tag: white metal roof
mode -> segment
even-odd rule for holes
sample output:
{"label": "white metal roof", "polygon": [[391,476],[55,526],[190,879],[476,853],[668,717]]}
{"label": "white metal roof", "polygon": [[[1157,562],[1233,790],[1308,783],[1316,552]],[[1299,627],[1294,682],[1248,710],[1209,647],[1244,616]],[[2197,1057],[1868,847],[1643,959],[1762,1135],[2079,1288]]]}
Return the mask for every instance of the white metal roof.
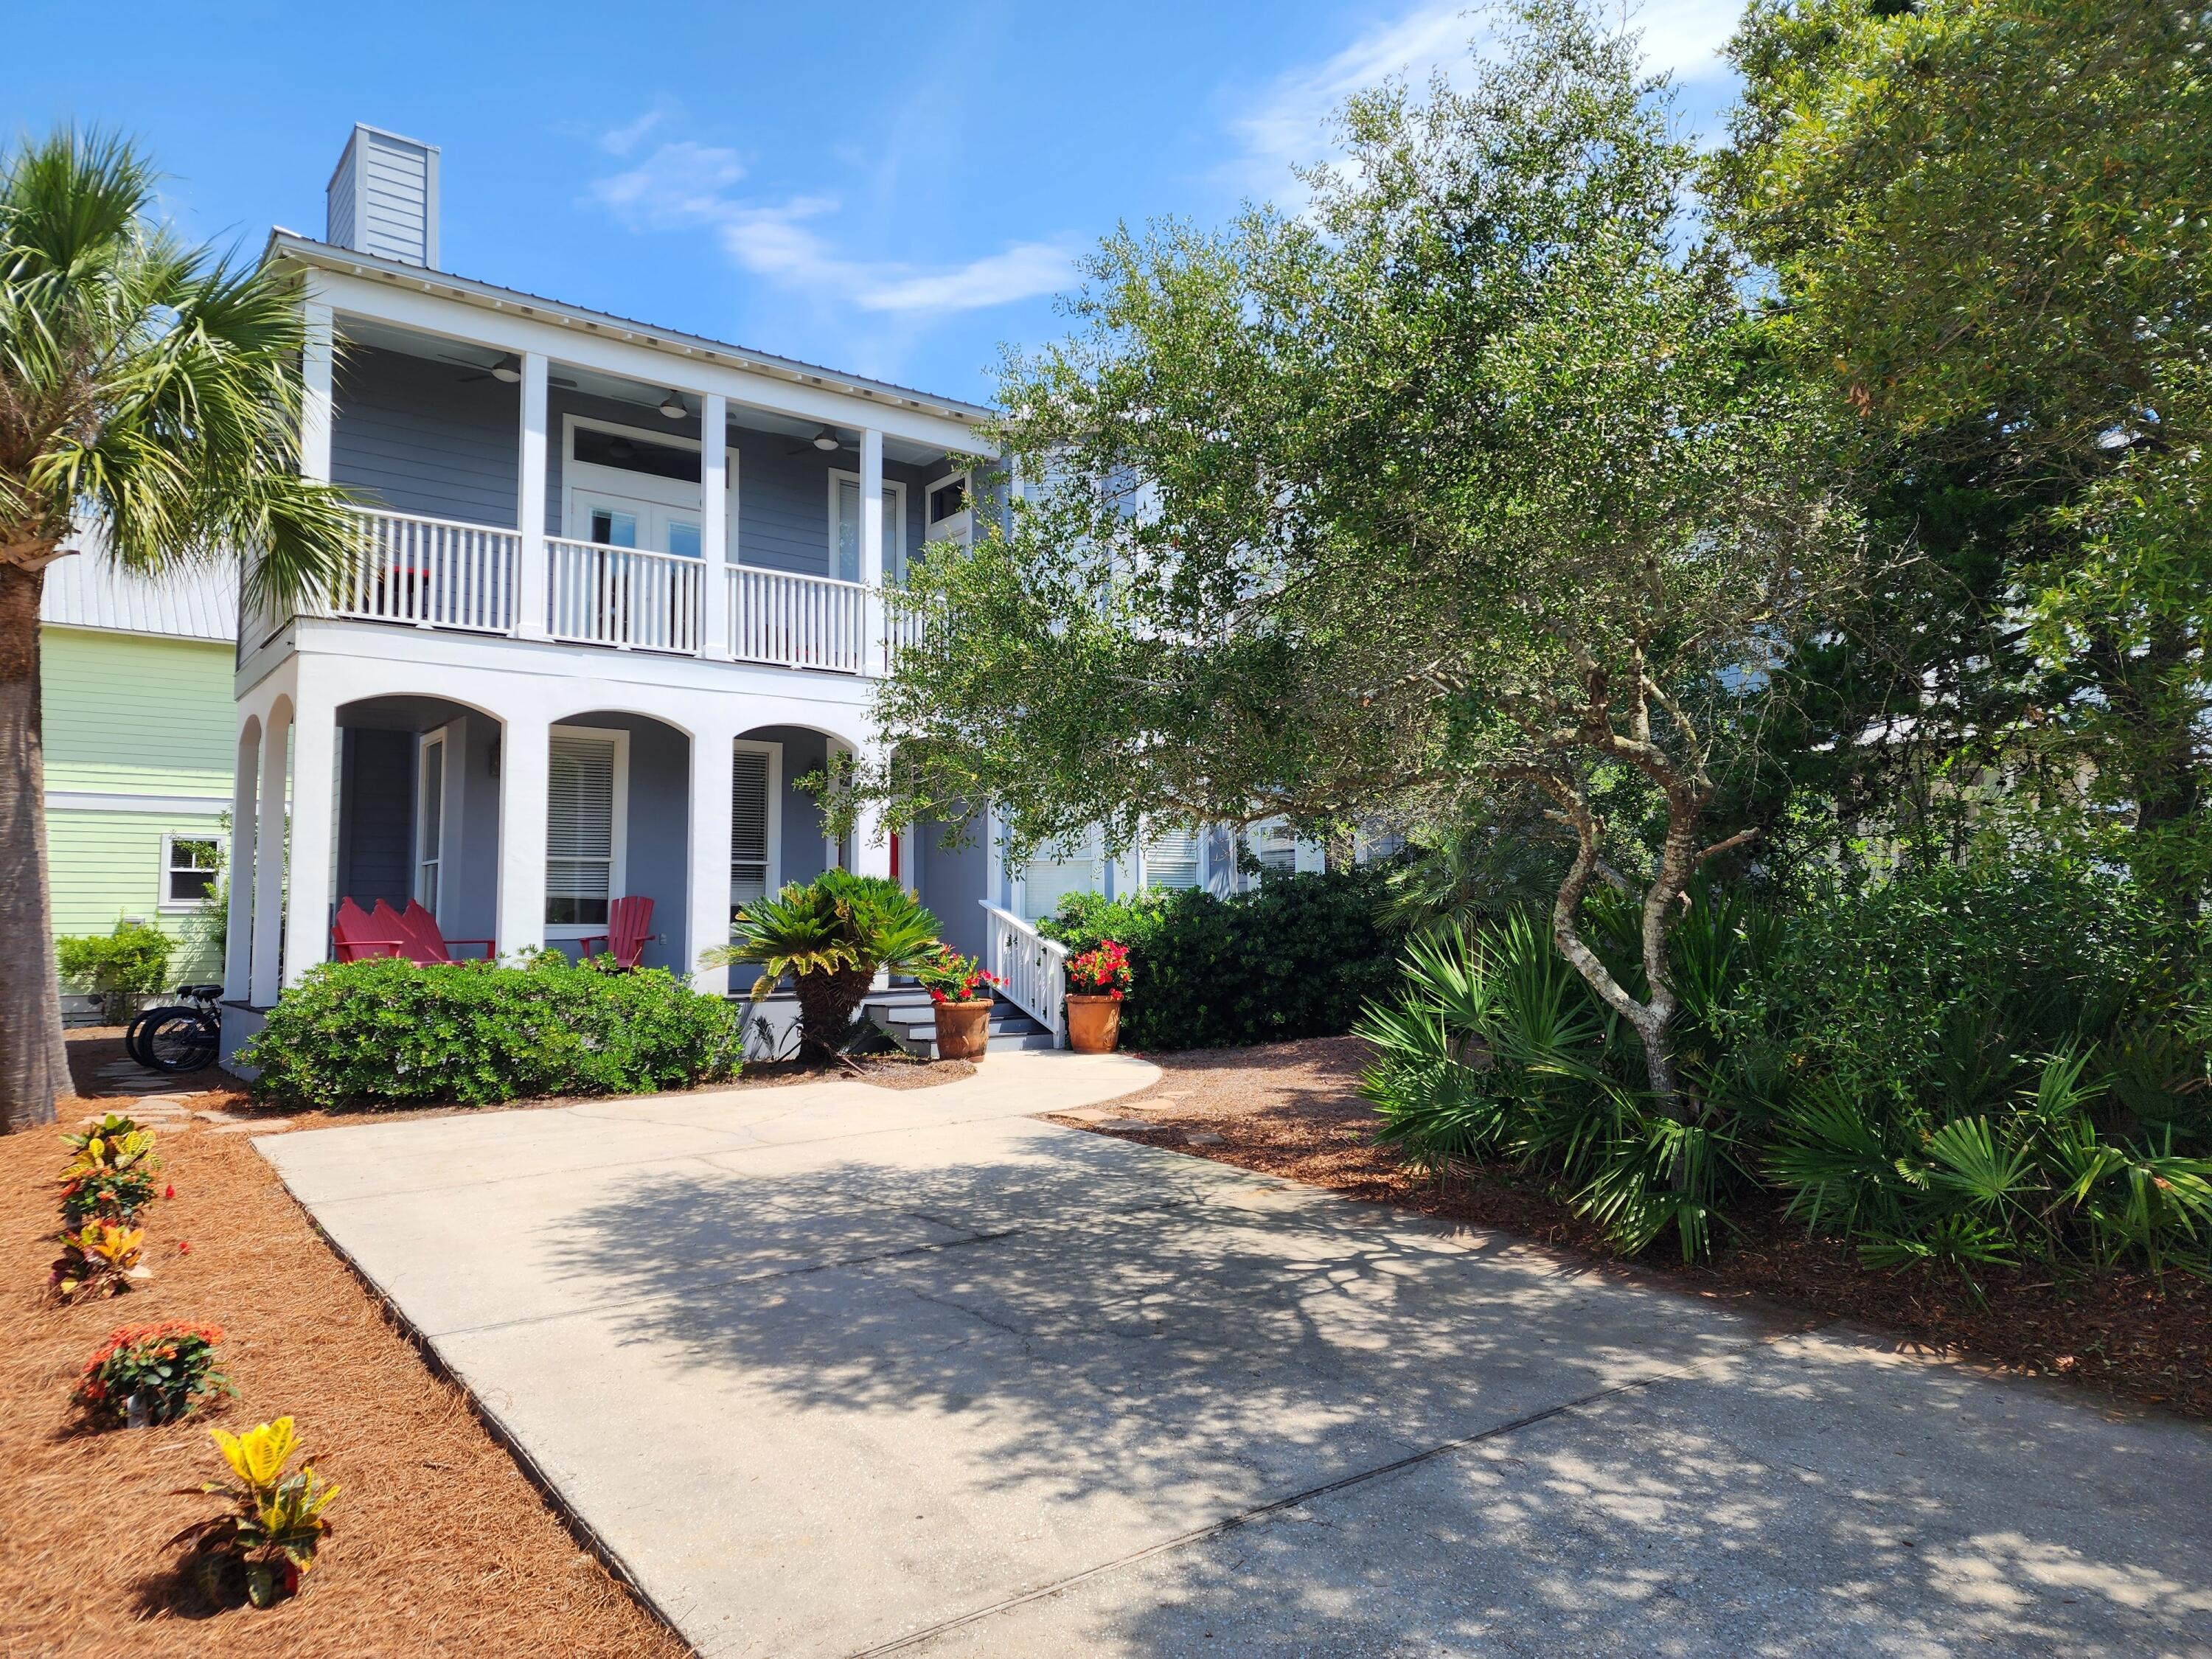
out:
{"label": "white metal roof", "polygon": [[95,549],[64,556],[46,568],[40,613],[42,623],[230,643],[237,638],[237,572],[226,566],[184,569],[152,580],[125,570]]}

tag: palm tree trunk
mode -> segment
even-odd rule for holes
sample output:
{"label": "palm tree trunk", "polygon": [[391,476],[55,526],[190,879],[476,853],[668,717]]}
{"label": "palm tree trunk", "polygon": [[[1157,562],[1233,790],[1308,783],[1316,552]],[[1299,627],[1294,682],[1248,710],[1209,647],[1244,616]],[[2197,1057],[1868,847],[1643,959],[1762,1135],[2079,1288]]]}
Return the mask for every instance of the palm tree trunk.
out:
{"label": "palm tree trunk", "polygon": [[71,1090],[61,1021],[46,856],[44,796],[38,617],[44,571],[0,564],[0,1133],[54,1122],[57,1096]]}

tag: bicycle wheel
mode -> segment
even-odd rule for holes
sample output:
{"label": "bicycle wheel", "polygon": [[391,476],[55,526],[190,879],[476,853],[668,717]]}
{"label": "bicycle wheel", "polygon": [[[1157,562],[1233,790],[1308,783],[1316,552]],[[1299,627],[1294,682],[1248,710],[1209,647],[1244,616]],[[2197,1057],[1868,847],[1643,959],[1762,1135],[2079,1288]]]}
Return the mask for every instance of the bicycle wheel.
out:
{"label": "bicycle wheel", "polygon": [[173,1006],[143,1010],[133,1016],[126,1026],[123,1042],[128,1056],[141,1065],[149,1065],[143,1047],[143,1038],[148,1026],[161,1015],[191,1011]]}
{"label": "bicycle wheel", "polygon": [[165,1073],[179,1073],[198,1070],[212,1062],[219,1048],[219,1030],[198,1010],[173,1008],[156,1011],[156,1016],[142,1036],[141,1047],[147,1065]]}

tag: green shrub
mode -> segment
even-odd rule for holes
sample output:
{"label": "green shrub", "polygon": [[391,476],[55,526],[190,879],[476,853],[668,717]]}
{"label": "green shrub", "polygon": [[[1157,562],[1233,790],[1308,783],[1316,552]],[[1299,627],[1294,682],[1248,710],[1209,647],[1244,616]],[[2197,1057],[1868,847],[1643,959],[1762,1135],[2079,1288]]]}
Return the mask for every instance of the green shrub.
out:
{"label": "green shrub", "polygon": [[167,935],[145,923],[120,919],[108,935],[64,936],[56,941],[61,981],[75,990],[100,997],[106,1023],[119,1024],[128,1018],[137,998],[167,988],[168,963],[174,944]]}
{"label": "green shrub", "polygon": [[[2033,1260],[2057,1271],[2125,1265],[2212,1272],[2212,1075],[2204,1019],[2189,992],[2205,980],[2197,933],[2112,872],[2050,858],[2015,858],[1905,871],[1885,884],[1824,883],[1790,901],[1700,890],[1673,938],[1671,968],[1684,1007],[1672,1035],[1689,1111],[1679,1122],[1652,1109],[1636,1046],[1538,927],[1518,918],[1475,934],[1413,941],[1400,994],[1371,1008],[1359,1028],[1377,1051],[1365,1085],[1391,1139],[1423,1167],[1508,1159],[1557,1178],[1567,1200],[1630,1252],[1673,1231],[1686,1256],[1704,1253],[1733,1205],[1763,1188],[1809,1228],[1855,1238],[1869,1266],[1942,1263],[1964,1273]],[[1634,994],[1643,995],[1630,922],[1612,896],[1592,896],[1588,936]]]}
{"label": "green shrub", "polygon": [[283,1103],[323,1107],[368,1103],[440,1102],[473,1105],[539,1096],[646,1092],[726,1078],[738,1069],[740,1018],[725,999],[698,994],[663,970],[611,973],[547,951],[521,968],[474,963],[422,966],[392,958],[323,964],[284,994],[240,1057],[258,1071],[256,1096]]}
{"label": "green shrub", "polygon": [[1254,891],[1222,899],[1201,890],[1160,890],[1110,902],[1094,894],[1072,895],[1040,928],[1078,953],[1110,938],[1128,947],[1135,987],[1122,1004],[1122,1039],[1132,1048],[1164,1050],[1244,1045],[1349,1031],[1364,1005],[1395,984],[1399,936],[1378,919],[1384,892],[1384,869],[1371,865],[1338,872],[1272,875]]}

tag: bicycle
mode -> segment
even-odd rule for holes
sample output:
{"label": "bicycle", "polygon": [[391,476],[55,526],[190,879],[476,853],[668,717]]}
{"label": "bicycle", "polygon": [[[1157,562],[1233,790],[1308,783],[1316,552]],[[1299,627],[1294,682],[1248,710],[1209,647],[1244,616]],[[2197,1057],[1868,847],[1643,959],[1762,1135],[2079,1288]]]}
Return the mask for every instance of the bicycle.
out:
{"label": "bicycle", "polygon": [[144,1010],[130,1022],[123,1039],[126,1051],[133,1060],[154,1070],[175,1074],[199,1070],[214,1061],[221,1048],[220,984],[189,984],[178,987],[176,994],[185,1001]]}

